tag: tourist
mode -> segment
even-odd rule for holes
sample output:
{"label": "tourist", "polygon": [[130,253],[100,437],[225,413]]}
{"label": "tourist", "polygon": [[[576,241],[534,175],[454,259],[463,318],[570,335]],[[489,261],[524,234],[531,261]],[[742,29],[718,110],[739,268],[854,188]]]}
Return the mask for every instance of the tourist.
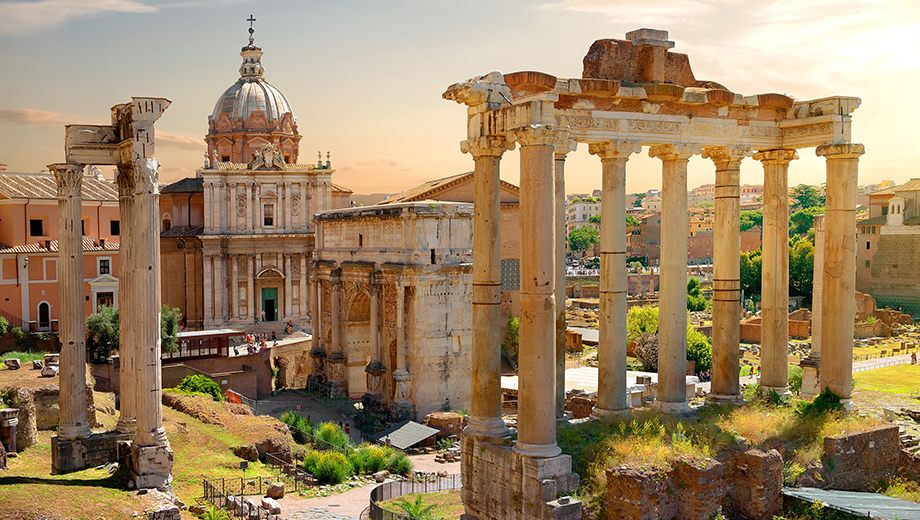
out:
{"label": "tourist", "polygon": [[271,340],[274,341],[276,340],[276,334],[275,330],[272,330],[271,333]]}
{"label": "tourist", "polygon": [[265,320],[266,314],[264,310],[263,309],[260,313],[261,321],[264,322]]}
{"label": "tourist", "polygon": [[387,435],[384,443],[386,447],[391,447],[391,441],[389,437],[389,435]]}
{"label": "tourist", "polygon": [[915,352],[911,354],[911,363],[912,365],[916,365],[917,363],[917,356],[916,352]]}

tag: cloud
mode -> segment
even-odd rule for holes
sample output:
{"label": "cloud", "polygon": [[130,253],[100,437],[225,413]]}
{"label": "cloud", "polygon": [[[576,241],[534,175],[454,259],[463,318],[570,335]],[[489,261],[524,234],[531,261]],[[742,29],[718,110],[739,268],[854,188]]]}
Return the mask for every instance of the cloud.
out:
{"label": "cloud", "polygon": [[155,130],[155,135],[156,145],[180,149],[191,150],[205,150],[205,143],[200,139],[191,138],[158,130]]}
{"label": "cloud", "polygon": [[39,110],[24,108],[26,109],[0,109],[0,120],[4,120],[14,124],[39,127],[45,128],[58,127],[68,124],[80,124],[72,120],[65,120],[57,113]]}
{"label": "cloud", "polygon": [[386,158],[377,158],[354,162],[354,165],[366,168],[369,167],[395,169],[406,169],[404,165],[392,159]]}
{"label": "cloud", "polygon": [[156,7],[146,5],[136,0],[40,0],[38,1],[16,1],[3,4],[3,16],[0,20],[0,31],[7,34],[20,34],[41,29],[46,29],[63,24],[74,18],[109,12],[132,13],[148,13],[158,11]]}

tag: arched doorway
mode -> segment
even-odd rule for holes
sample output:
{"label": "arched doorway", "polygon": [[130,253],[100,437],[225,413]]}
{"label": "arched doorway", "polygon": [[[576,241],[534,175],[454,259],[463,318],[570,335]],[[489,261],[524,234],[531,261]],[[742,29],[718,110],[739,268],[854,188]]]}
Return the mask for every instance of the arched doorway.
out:
{"label": "arched doorway", "polygon": [[49,303],[45,302],[41,302],[38,306],[38,326],[39,330],[46,331],[51,329],[50,307]]}
{"label": "arched doorway", "polygon": [[278,321],[282,319],[283,300],[288,297],[282,290],[285,276],[281,271],[274,267],[267,267],[258,273],[256,280],[257,285],[256,300],[259,305],[259,315],[261,321]]}

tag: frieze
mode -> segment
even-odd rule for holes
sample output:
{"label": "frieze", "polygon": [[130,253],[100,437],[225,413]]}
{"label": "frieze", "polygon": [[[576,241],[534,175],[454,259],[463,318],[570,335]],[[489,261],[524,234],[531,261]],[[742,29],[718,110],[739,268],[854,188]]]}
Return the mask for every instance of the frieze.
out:
{"label": "frieze", "polygon": [[783,133],[780,128],[773,126],[746,126],[742,128],[742,134],[751,137],[782,137]]}
{"label": "frieze", "polygon": [[653,132],[680,132],[681,128],[681,123],[674,121],[644,120],[627,120],[627,128],[632,131]]}
{"label": "frieze", "polygon": [[693,122],[685,127],[686,133],[713,135],[723,135],[727,133],[729,128],[735,128],[735,125],[723,125],[711,123]]}
{"label": "frieze", "polygon": [[808,135],[823,134],[834,133],[834,124],[830,122],[825,122],[816,124],[786,127],[781,129],[783,137],[788,137]]}

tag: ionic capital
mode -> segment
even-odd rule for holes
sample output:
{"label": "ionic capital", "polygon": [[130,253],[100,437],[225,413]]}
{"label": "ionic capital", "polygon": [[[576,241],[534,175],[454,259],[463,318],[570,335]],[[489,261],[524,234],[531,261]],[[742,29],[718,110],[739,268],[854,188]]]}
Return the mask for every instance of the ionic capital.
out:
{"label": "ionic capital", "polygon": [[508,140],[512,142],[516,142],[522,146],[556,146],[557,142],[567,140],[569,135],[569,131],[555,126],[547,125],[529,125],[508,131]]}
{"label": "ionic capital", "polygon": [[64,163],[56,163],[48,165],[49,170],[53,175],[56,181],[57,187],[57,197],[60,199],[69,199],[81,196],[83,169],[83,165]]}
{"label": "ionic capital", "polygon": [[641,152],[641,144],[633,142],[612,141],[597,143],[590,143],[588,148],[589,154],[599,156],[602,160],[613,159],[622,159],[627,160],[631,154]]}
{"label": "ionic capital", "polygon": [[863,144],[857,143],[840,143],[838,144],[826,144],[817,147],[815,152],[817,157],[825,157],[828,159],[848,159],[857,158],[865,153],[865,148]]}
{"label": "ionic capital", "polygon": [[705,148],[702,152],[702,157],[712,160],[716,166],[717,170],[738,169],[742,160],[746,157],[752,157],[752,150],[750,147],[736,146],[717,146]]}
{"label": "ionic capital", "polygon": [[760,151],[753,154],[754,159],[763,163],[763,164],[786,165],[790,162],[799,158],[797,151],[794,149],[773,149],[775,150]]}
{"label": "ionic capital", "polygon": [[700,154],[702,150],[702,146],[697,144],[663,144],[650,147],[649,152],[649,157],[661,159],[663,161],[687,161],[692,156]]}
{"label": "ionic capital", "polygon": [[472,138],[460,142],[460,148],[462,153],[469,153],[475,158],[486,156],[501,157],[505,151],[509,151],[514,149],[514,143],[509,141],[503,136],[482,136],[484,137]]}

